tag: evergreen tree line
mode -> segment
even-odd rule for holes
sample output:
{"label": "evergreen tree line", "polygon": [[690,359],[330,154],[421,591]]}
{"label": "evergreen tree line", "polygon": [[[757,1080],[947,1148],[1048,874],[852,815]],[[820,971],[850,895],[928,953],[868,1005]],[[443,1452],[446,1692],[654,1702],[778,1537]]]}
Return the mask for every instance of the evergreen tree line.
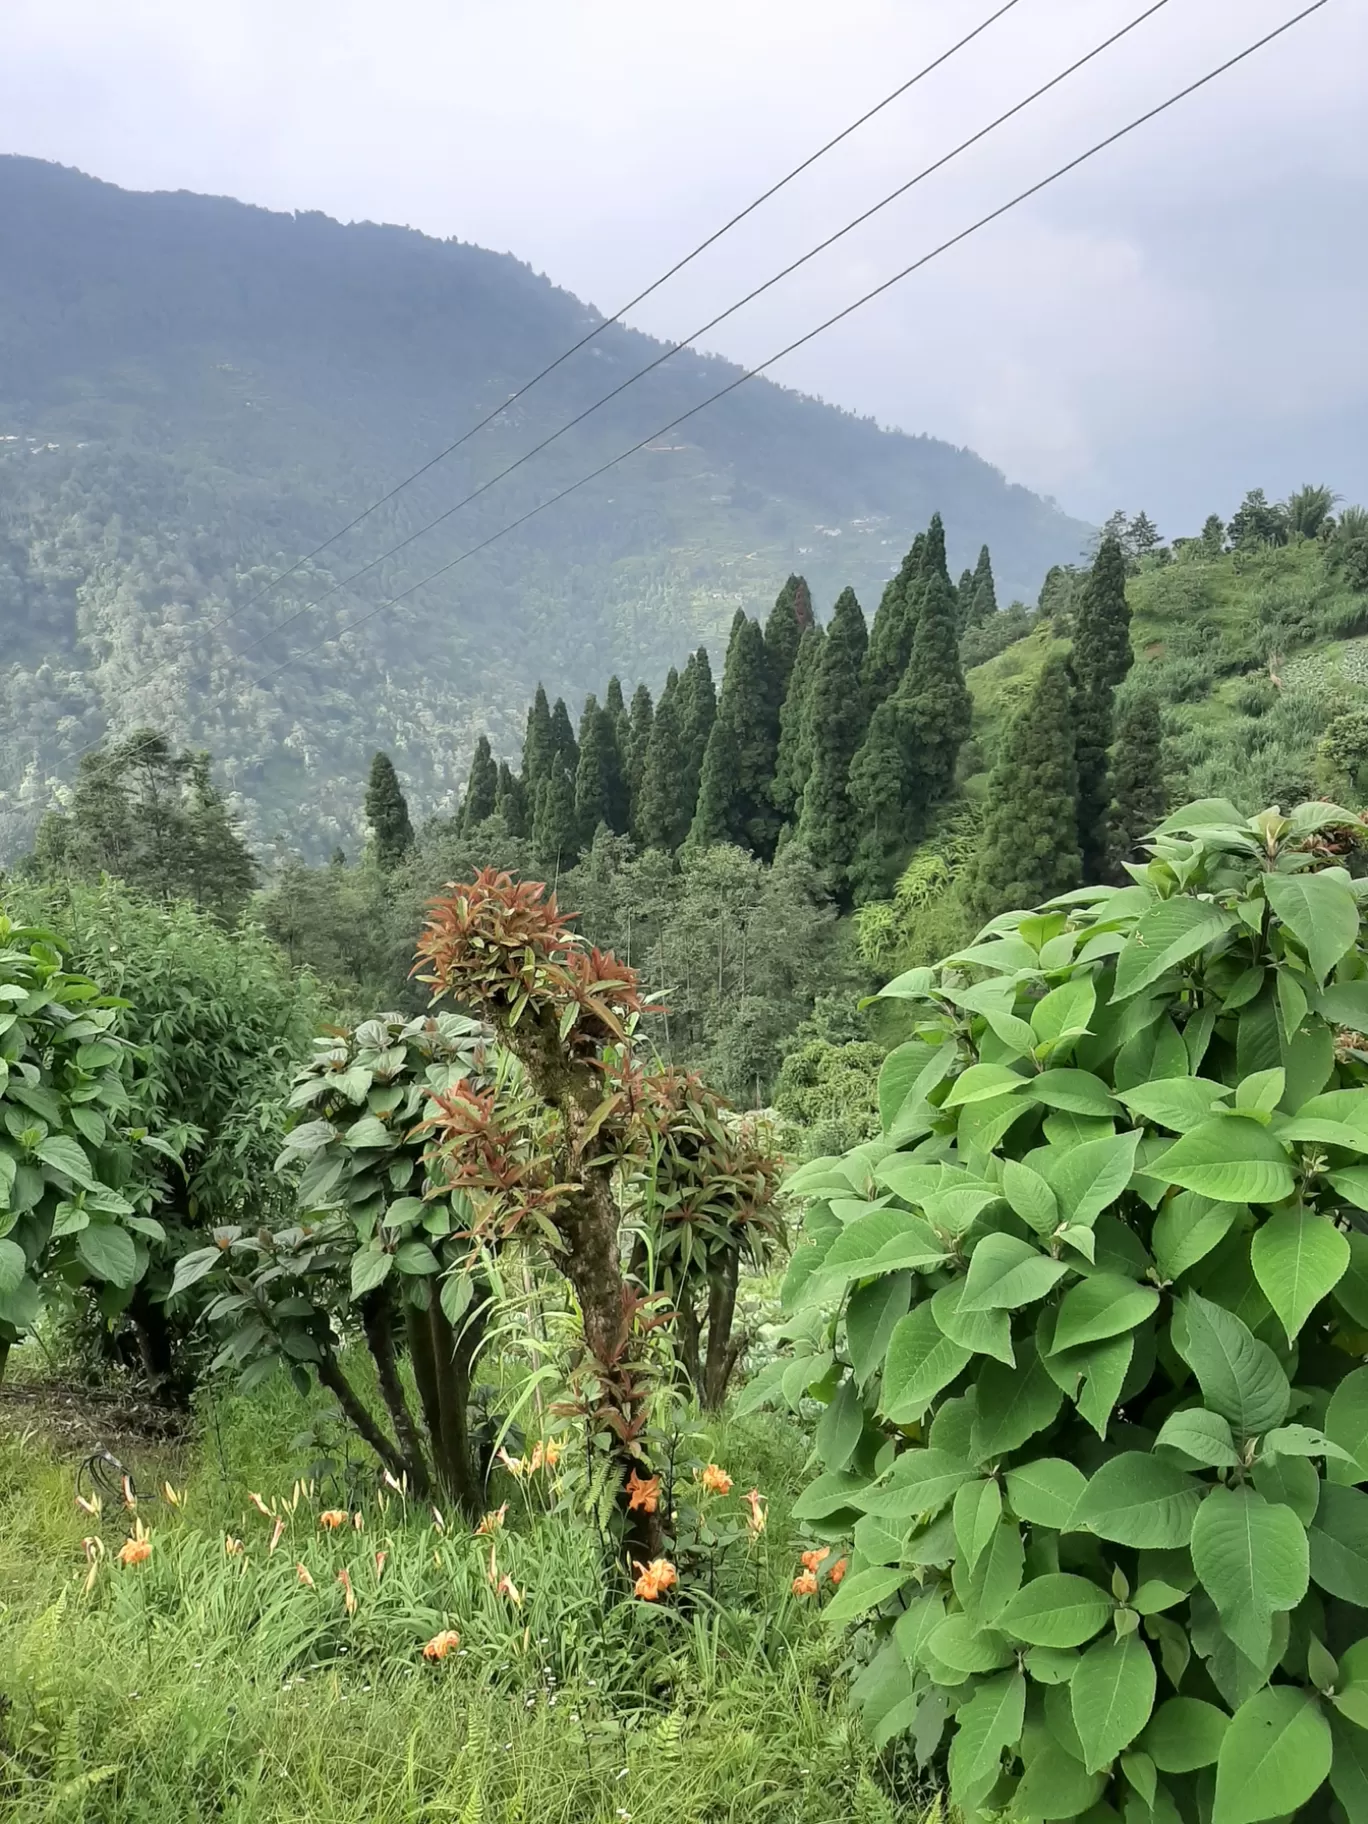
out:
{"label": "evergreen tree line", "polygon": [[551,703],[540,685],[528,714],[520,770],[495,757],[486,736],[478,740],[456,828],[468,834],[497,814],[513,835],[530,838],[540,866],[571,867],[601,829],[630,838],[640,851],[736,845],[766,863],[791,842],[803,845],[838,900],[846,904],[886,891],[932,814],[953,788],[958,757],[970,729],[971,705],[960,658],[960,639],[998,612],[989,550],[953,584],[946,565],[944,527],[937,513],[888,584],[870,624],[852,589],[843,590],[825,626],[817,621],[806,579],[790,575],[764,623],[738,610],[731,630],[719,688],[705,647],[670,674],[657,699],[640,683],[628,704],[619,678],[610,679],[602,701],[590,695],[575,730],[563,699]]}
{"label": "evergreen tree line", "polygon": [[1071,654],[1050,655],[1023,704],[1005,729],[988,783],[982,837],[968,884],[969,908],[983,920],[1011,906],[1033,906],[1078,887],[1123,878],[1123,865],[1166,811],[1159,700],[1151,693],[1136,689],[1117,707],[1117,692],[1134,664],[1125,588],[1127,556],[1115,529],[1106,536],[1075,600]]}

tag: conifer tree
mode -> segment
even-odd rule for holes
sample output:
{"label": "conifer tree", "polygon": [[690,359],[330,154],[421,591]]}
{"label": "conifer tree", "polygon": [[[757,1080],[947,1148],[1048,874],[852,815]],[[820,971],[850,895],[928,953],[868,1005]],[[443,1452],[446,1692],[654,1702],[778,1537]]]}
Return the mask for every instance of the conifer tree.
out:
{"label": "conifer tree", "polygon": [[1112,736],[1114,692],[1134,663],[1129,634],[1130,614],[1125,595],[1126,570],[1124,552],[1116,537],[1105,537],[1079,597],[1075,618],[1072,664],[1076,695],[1074,711],[1078,781],[1079,841],[1085,882],[1091,885],[1105,877],[1109,847],[1108,815],[1111,796],[1106,759]]}
{"label": "conifer tree", "polygon": [[610,678],[605,695],[605,707],[615,720],[625,713],[625,703],[621,681],[614,675]]}
{"label": "conifer tree", "polygon": [[629,727],[621,743],[629,801],[629,829],[636,831],[637,814],[654,714],[653,700],[647,686],[643,682],[636,687],[629,713]]}
{"label": "conifer tree", "polygon": [[543,686],[539,681],[533,703],[528,712],[522,762],[522,783],[529,806],[534,803],[536,790],[549,773],[555,750],[549,703]]}
{"label": "conifer tree", "polygon": [[838,599],[818,656],[807,701],[807,749],[811,759],[803,793],[797,834],[839,894],[845,889],[857,835],[848,789],[851,764],[865,739],[866,729],[861,674],[868,643],[864,616],[854,592],[847,587]]}
{"label": "conifer tree", "polygon": [[824,628],[815,624],[804,631],[781,710],[779,743],[772,796],[777,810],[786,819],[796,822],[811,763],[810,726],[808,698],[825,640]]}
{"label": "conifer tree", "polygon": [[738,612],[733,624],[715,722],[705,754],[691,839],[694,844],[733,842],[767,861],[773,855],[780,823],[771,795],[777,755],[777,730],[762,631],[758,622]]}
{"label": "conifer tree", "polygon": [[185,837],[182,864],[191,897],[196,905],[229,923],[241,912],[257,882],[259,869],[243,839],[241,822],[212,781],[210,754],[202,751],[189,757],[189,782],[185,812]]}
{"label": "conifer tree", "polygon": [[528,834],[526,800],[520,779],[514,775],[506,762],[500,761],[498,765],[495,805],[496,814],[504,821],[511,835],[521,838]]}
{"label": "conifer tree", "polygon": [[572,781],[578,764],[578,747],[564,699],[558,698],[552,708],[550,721],[552,753],[560,762]]}
{"label": "conifer tree", "polygon": [[961,573],[956,589],[957,616],[961,634],[968,629],[974,594],[974,572],[967,568]]}
{"label": "conifer tree", "polygon": [[685,760],[685,773],[680,795],[688,806],[688,818],[691,822],[697,798],[706,748],[717,715],[717,697],[707,649],[701,646],[688,660],[680,680],[679,709],[680,738]]}
{"label": "conifer tree", "polygon": [[1116,879],[1125,879],[1120,864],[1141,858],[1137,845],[1162,821],[1168,807],[1164,774],[1160,709],[1156,696],[1140,689],[1125,698],[1117,715],[1112,762],[1113,800],[1110,809],[1111,861]]}
{"label": "conifer tree", "polygon": [[804,577],[792,573],[779,593],[765,625],[764,638],[776,711],[783,706],[803,633],[815,625],[810,589]]}
{"label": "conifer tree", "polygon": [[929,812],[951,790],[959,750],[970,729],[973,710],[959,658],[956,608],[945,580],[937,570],[926,582],[909,661],[897,691],[876,708],[864,742],[851,767],[849,793],[859,817],[860,833],[850,879],[859,897],[888,893],[909,849],[924,832]]}
{"label": "conifer tree", "polygon": [[373,757],[364,802],[364,815],[370,827],[377,863],[387,872],[398,865],[413,844],[414,834],[406,801],[396,771],[388,754],[378,751]]}
{"label": "conifer tree", "polygon": [[574,778],[558,755],[553,761],[550,771],[537,788],[532,826],[532,842],[540,865],[560,871],[573,865],[579,851]]}
{"label": "conifer tree", "polygon": [[488,737],[482,733],[478,738],[472,759],[468,782],[457,825],[463,833],[470,833],[495,811],[498,787],[498,768],[493,758]]}
{"label": "conifer tree", "polygon": [[872,710],[897,689],[910,657],[923,574],[923,566],[927,542],[925,534],[918,534],[894,578],[886,585],[870,631],[864,678],[866,700]]}
{"label": "conifer tree", "polygon": [[990,620],[998,608],[988,545],[983,545],[973,575],[969,606],[966,610],[961,603],[961,619],[964,626],[979,626]]}
{"label": "conifer tree", "polygon": [[1029,698],[1009,724],[988,783],[986,818],[970,894],[975,914],[985,921],[1010,908],[1032,907],[1079,884],[1082,866],[1077,837],[1077,774],[1074,749],[1073,708],[1067,668],[1060,657],[1046,663]]}
{"label": "conifer tree", "polygon": [[626,808],[620,756],[618,751],[616,719],[609,709],[599,707],[592,694],[586,701],[579,734],[579,755],[575,783],[575,806],[577,827],[582,847],[590,847],[600,823],[618,833],[626,827]]}
{"label": "conifer tree", "polygon": [[908,703],[916,772],[910,795],[929,806],[945,796],[953,783],[959,750],[970,732],[973,703],[963,677],[959,655],[956,606],[947,580],[937,570],[927,578],[908,667],[900,691]]}
{"label": "conifer tree", "polygon": [[937,577],[945,584],[953,599],[953,588],[948,569],[943,521],[940,512],[934,512],[927,532],[921,568],[922,579],[928,583]]}
{"label": "conifer tree", "polygon": [[686,768],[681,724],[680,679],[673,667],[655,708],[635,815],[634,834],[639,847],[673,853],[680,847],[688,834],[693,804],[686,802]]}

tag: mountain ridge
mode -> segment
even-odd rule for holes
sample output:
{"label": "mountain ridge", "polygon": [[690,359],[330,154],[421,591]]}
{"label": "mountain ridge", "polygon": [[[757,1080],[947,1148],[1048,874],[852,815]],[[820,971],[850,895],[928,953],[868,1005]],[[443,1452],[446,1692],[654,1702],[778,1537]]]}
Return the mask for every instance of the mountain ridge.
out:
{"label": "mountain ridge", "polygon": [[[615,671],[652,685],[700,639],[718,656],[734,609],[765,610],[790,568],[807,572],[823,612],[848,581],[871,609],[916,526],[941,509],[956,566],[990,543],[1003,597],[1034,591],[1049,564],[1074,558],[1089,530],[969,453],[925,435],[909,436],[758,378],[686,426],[351,634],[345,626],[692,405],[742,370],[687,349],[442,527],[356,585],[332,586],[453,503],[663,349],[654,339],[616,324],[363,526],[250,608],[250,597],[600,321],[601,314],[510,255],[389,225],[338,223],[316,211],[288,214],[190,192],[132,192],[42,161],[3,156],[0,165],[0,564],[0,856],[22,841],[81,745],[148,720],[216,751],[262,842],[284,829],[311,850],[355,837],[355,784],[376,745],[393,750],[424,811],[450,806],[480,726],[510,752],[535,678],[573,701]],[[268,629],[327,591],[328,600],[275,640]]]}

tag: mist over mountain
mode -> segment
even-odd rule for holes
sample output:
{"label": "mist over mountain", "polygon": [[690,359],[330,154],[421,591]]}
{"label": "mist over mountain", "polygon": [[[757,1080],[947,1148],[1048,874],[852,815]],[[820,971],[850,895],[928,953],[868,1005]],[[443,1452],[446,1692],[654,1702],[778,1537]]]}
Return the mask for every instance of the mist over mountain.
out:
{"label": "mist over mountain", "polygon": [[[848,583],[871,611],[915,530],[941,511],[954,572],[990,545],[1001,601],[1034,596],[1049,565],[1077,558],[1090,530],[962,448],[897,432],[757,379],[430,583],[423,579],[737,377],[736,367],[686,350],[434,530],[352,583],[347,580],[664,351],[652,338],[613,325],[457,452],[267,594],[269,580],[454,439],[595,325],[596,311],[513,258],[404,229],[269,212],[220,197],[124,191],[55,164],[0,157],[0,858],[15,853],[86,744],[147,722],[213,751],[260,844],[279,838],[310,853],[355,841],[359,782],[376,747],[392,752],[421,814],[450,805],[481,727],[511,753],[536,680],[572,703],[613,673],[653,684],[701,640],[719,654],[735,609],[762,612],[793,568],[807,574],[822,614]],[[404,600],[349,625],[402,591]]]}

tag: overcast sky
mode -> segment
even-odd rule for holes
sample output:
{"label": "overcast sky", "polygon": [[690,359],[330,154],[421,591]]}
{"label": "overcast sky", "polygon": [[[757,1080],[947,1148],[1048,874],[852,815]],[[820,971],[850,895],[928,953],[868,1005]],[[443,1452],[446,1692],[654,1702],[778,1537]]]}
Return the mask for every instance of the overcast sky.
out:
{"label": "overcast sky", "polygon": [[[378,0],[4,0],[0,62],[0,150],[55,159],[132,188],[193,188],[266,205],[403,224],[513,252],[609,313],[759,191],[997,7],[995,0]],[[1332,0],[1277,43],[942,258],[772,371],[776,378],[900,427],[964,443],[1086,518],[1145,507],[1172,536],[1259,484],[1275,495],[1314,479],[1368,502],[1368,3]],[[1297,11],[1299,0],[1169,0],[1153,17],[1040,102],[704,340],[706,347],[748,362],[762,359],[858,294]],[[1007,15],[639,309],[637,326],[677,339],[1144,10],[1148,0],[1020,0]]]}

